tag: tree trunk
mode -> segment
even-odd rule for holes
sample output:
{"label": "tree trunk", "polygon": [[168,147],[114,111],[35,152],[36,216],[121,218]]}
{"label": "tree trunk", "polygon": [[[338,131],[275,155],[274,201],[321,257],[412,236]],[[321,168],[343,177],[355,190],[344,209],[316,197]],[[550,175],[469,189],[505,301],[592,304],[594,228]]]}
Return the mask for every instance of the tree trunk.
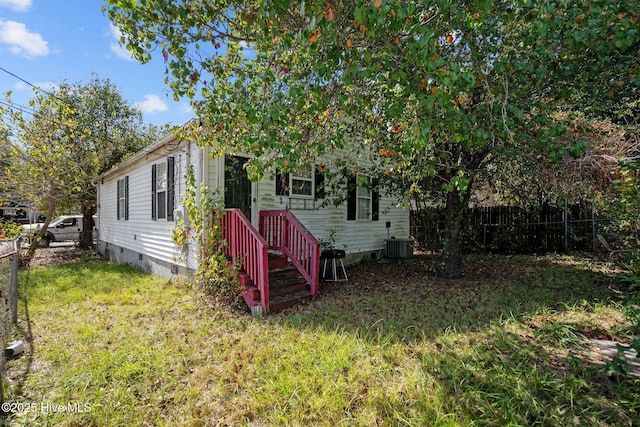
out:
{"label": "tree trunk", "polygon": [[50,222],[53,218],[53,214],[55,210],[56,205],[56,201],[53,197],[49,197],[48,208],[46,217],[42,227],[39,231],[35,236],[31,238],[31,242],[29,248],[27,252],[25,263],[28,264],[29,260],[31,260],[40,242],[45,235],[47,231]]}
{"label": "tree trunk", "polygon": [[467,212],[470,195],[471,185],[469,185],[467,189],[463,191],[455,190],[447,194],[445,210],[443,253],[443,270],[439,273],[440,277],[451,279],[460,277],[462,270],[462,249],[461,234],[464,220]]}
{"label": "tree trunk", "polygon": [[84,249],[88,249],[92,248],[93,244],[93,231],[94,225],[93,216],[95,212],[92,206],[83,206],[82,209],[83,216],[82,220],[83,222],[83,226],[82,231],[79,237],[79,248]]}

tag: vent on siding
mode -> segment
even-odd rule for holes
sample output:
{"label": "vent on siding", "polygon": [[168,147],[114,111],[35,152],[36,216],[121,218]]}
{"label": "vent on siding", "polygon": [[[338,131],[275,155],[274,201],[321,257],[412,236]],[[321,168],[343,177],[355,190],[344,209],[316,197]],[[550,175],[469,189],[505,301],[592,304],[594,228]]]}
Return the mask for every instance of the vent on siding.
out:
{"label": "vent on siding", "polygon": [[413,256],[413,241],[410,239],[389,239],[385,241],[385,255],[390,258],[407,258]]}

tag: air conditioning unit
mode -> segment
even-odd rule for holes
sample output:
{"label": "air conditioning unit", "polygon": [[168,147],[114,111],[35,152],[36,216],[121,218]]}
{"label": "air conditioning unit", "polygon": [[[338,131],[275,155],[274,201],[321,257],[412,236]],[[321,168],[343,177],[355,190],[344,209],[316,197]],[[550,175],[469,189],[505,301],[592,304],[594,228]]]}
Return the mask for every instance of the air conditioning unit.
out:
{"label": "air conditioning unit", "polygon": [[413,256],[413,240],[409,239],[389,239],[385,241],[385,256],[389,258],[407,258]]}

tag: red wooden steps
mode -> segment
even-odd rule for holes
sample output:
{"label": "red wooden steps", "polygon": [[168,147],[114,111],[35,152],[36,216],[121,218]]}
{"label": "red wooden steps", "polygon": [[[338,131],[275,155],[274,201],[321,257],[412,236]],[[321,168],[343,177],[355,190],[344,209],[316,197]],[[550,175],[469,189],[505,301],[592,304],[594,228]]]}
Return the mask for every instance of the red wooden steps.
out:
{"label": "red wooden steps", "polygon": [[[279,254],[270,253],[268,262],[269,266],[269,311],[272,312],[281,310],[298,304],[313,298],[308,284],[295,267],[290,265],[286,257]],[[260,304],[260,290],[255,286],[250,278],[245,272],[241,271],[238,277],[240,282],[243,287],[243,297],[249,306],[255,306]]]}
{"label": "red wooden steps", "polygon": [[306,289],[298,292],[286,294],[281,297],[274,297],[270,302],[270,311],[273,312],[279,311],[284,309],[290,307],[297,305],[303,302],[310,301],[313,297],[310,291]]}
{"label": "red wooden steps", "polygon": [[289,265],[287,258],[283,255],[279,253],[273,252],[269,252],[268,257],[268,261],[269,269],[281,267],[285,267]]}

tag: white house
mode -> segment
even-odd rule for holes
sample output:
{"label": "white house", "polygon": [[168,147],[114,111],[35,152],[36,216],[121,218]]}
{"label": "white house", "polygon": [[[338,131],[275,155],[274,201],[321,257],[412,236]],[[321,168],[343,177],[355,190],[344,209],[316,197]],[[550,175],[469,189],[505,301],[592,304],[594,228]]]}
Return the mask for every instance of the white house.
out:
{"label": "white house", "polygon": [[[135,154],[97,179],[98,203],[97,220],[99,252],[115,262],[126,263],[156,275],[189,274],[197,269],[197,261],[192,250],[184,256],[172,239],[172,230],[176,225],[176,220],[184,215],[185,175],[188,167],[193,166],[197,182],[205,182],[210,189],[219,189],[227,208],[235,208],[234,216],[242,212],[247,220],[227,221],[228,233],[236,233],[238,226],[249,227],[262,251],[282,250],[285,260],[299,267],[313,296],[318,290],[319,242],[330,242],[333,248],[345,250],[347,263],[378,257],[389,236],[404,238],[409,237],[409,211],[398,206],[397,198],[380,195],[364,187],[353,185],[344,189],[346,201],[338,206],[322,206],[323,173],[316,166],[301,170],[296,174],[276,175],[275,179],[268,176],[257,182],[250,182],[243,167],[248,158],[239,155],[212,156],[194,141],[177,139],[172,133]],[[250,306],[253,300],[260,301],[259,307],[263,312],[277,308],[269,302],[269,291],[262,288],[270,273],[259,272],[267,261],[260,259],[246,283],[248,287],[255,286],[259,288],[244,297]],[[230,244],[230,256],[241,257],[249,270],[249,249],[244,246],[233,249]],[[280,234],[287,232],[285,240],[296,247],[285,248]]]}

